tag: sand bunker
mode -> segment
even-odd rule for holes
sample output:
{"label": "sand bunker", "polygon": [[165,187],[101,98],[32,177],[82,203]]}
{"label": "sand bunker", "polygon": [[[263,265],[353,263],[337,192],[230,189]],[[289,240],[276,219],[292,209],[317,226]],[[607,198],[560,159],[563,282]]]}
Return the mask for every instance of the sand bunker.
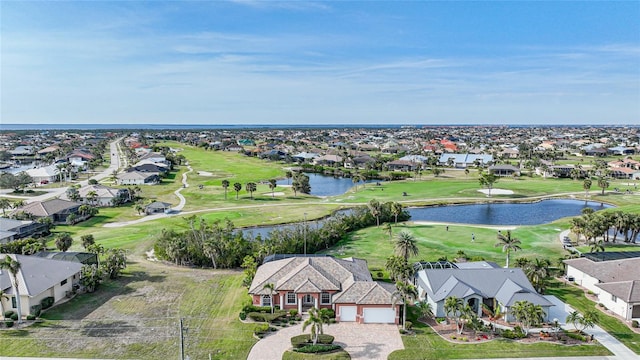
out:
{"label": "sand bunker", "polygon": [[213,173],[205,171],[197,171],[198,175],[203,176],[213,176]]}
{"label": "sand bunker", "polygon": [[283,196],[285,195],[284,192],[274,192],[273,194],[270,192],[266,193],[263,193],[264,196]]}
{"label": "sand bunker", "polygon": [[[511,195],[515,193],[511,190],[499,189],[491,189],[491,195]],[[489,190],[487,189],[482,189],[478,191],[486,195],[489,195]]]}

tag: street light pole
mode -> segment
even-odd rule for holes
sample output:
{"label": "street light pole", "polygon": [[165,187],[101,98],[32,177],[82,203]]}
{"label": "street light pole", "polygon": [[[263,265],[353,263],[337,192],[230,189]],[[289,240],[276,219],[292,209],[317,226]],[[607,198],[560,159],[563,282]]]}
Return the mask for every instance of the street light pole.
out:
{"label": "street light pole", "polygon": [[304,216],[304,226],[303,230],[304,248],[304,254],[306,257],[307,252],[306,247],[306,230],[307,226],[306,224],[307,214],[305,211]]}

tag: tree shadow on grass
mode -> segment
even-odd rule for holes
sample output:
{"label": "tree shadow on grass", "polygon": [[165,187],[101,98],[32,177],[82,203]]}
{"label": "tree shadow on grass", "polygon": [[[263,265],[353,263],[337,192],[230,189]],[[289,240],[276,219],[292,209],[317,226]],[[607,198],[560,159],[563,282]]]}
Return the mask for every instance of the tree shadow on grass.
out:
{"label": "tree shadow on grass", "polygon": [[82,335],[89,337],[114,337],[129,333],[137,330],[137,326],[129,324],[128,322],[120,320],[115,321],[92,321],[83,323],[82,327],[80,331]]}

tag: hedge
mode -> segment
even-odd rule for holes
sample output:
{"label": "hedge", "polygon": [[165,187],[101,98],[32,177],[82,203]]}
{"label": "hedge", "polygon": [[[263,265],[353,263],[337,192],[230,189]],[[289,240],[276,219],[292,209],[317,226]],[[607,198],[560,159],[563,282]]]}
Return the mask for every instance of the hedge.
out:
{"label": "hedge", "polygon": [[251,304],[249,304],[244,306],[242,310],[246,313],[256,312],[267,313],[271,313],[271,307],[267,306],[255,306]]}
{"label": "hedge", "polygon": [[31,309],[30,314],[35,316],[36,317],[40,316],[42,308],[42,306],[38,304],[31,306]]}
{"label": "hedge", "polygon": [[43,299],[40,304],[42,309],[46,309],[51,307],[54,303],[54,301],[55,301],[53,297],[47,297]]}
{"label": "hedge", "polygon": [[4,315],[4,318],[11,318],[11,317],[15,312],[10,310],[9,311],[5,311],[3,315]]}
{"label": "hedge", "polygon": [[[303,335],[298,335],[291,338],[291,343],[294,348],[299,348],[313,343],[309,334],[301,334]],[[318,340],[318,344],[323,344],[327,345],[332,344],[334,340],[334,336],[326,334],[320,334]]]}
{"label": "hedge", "polygon": [[307,345],[299,348],[295,348],[294,350],[295,352],[306,353],[321,353],[334,351],[342,348],[341,346],[337,345],[332,345],[318,344],[316,345]]}
{"label": "hedge", "polygon": [[269,313],[255,312],[251,312],[247,314],[248,317],[255,321],[262,322],[272,322],[275,320],[285,317],[287,313],[283,311],[278,311],[273,314]]}
{"label": "hedge", "polygon": [[12,320],[6,320],[5,322],[5,326],[8,328],[10,328],[14,326],[14,321]]}

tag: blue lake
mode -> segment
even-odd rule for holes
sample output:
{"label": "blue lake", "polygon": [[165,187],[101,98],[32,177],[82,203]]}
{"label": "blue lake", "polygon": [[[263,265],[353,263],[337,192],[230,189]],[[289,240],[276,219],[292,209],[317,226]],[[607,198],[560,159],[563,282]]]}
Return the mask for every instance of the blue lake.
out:
{"label": "blue lake", "polygon": [[548,223],[564,217],[581,215],[581,210],[588,207],[597,210],[613,207],[599,202],[588,202],[577,200],[564,200],[554,199],[552,200],[545,200],[533,203],[509,203],[487,204],[457,205],[411,208],[407,209],[411,215],[411,221],[426,221],[492,225],[534,225]]}
{"label": "blue lake", "polygon": [[[319,196],[332,196],[341,195],[347,192],[350,188],[355,186],[351,178],[343,178],[313,173],[305,173],[309,178],[309,183],[311,187],[310,195]],[[290,185],[292,180],[288,179],[285,179],[277,181],[277,185]],[[367,184],[371,183],[382,182],[378,180],[368,180]],[[361,181],[358,184],[359,188],[363,185]]]}

